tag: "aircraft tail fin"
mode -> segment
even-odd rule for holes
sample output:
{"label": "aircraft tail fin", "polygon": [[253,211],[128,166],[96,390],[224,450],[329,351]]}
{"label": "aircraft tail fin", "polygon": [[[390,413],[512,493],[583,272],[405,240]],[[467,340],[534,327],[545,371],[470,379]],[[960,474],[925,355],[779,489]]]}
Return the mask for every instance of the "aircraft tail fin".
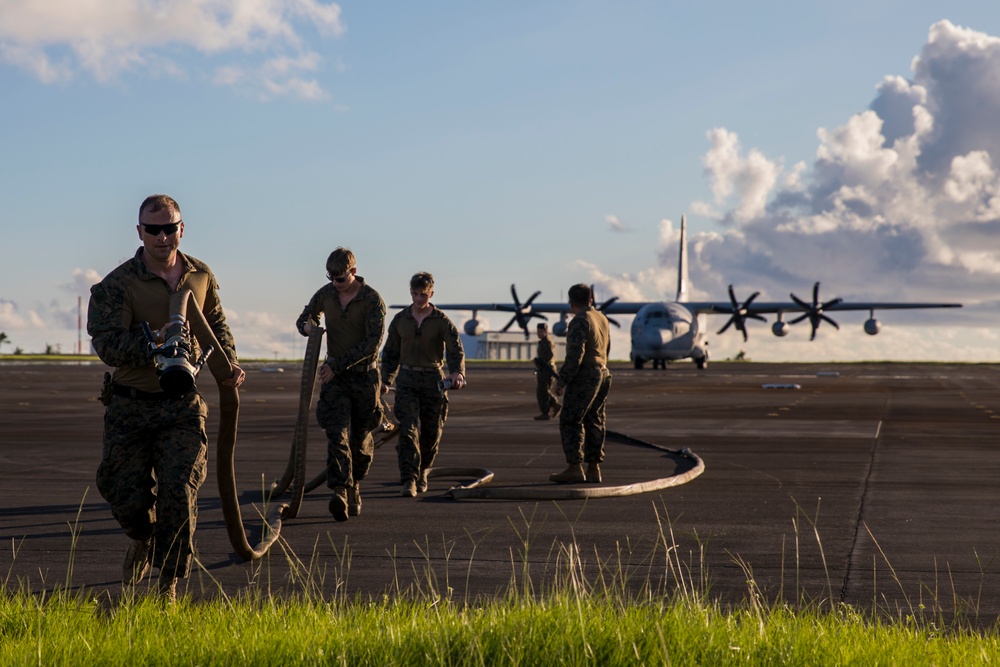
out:
{"label": "aircraft tail fin", "polygon": [[683,213],[681,217],[678,271],[678,288],[676,301],[680,303],[686,302],[688,298],[689,277],[687,260],[688,256],[686,238],[686,218]]}

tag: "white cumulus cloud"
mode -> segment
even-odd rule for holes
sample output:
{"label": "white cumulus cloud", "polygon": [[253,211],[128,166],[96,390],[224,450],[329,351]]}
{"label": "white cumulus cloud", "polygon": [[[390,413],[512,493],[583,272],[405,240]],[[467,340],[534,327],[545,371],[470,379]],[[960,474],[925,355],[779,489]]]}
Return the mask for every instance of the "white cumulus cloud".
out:
{"label": "white cumulus cloud", "polygon": [[[990,335],[1000,310],[996,295],[1000,269],[1000,133],[995,129],[1000,107],[1000,39],[944,20],[931,26],[926,44],[913,60],[910,76],[884,76],[868,109],[860,110],[836,127],[818,129],[815,160],[785,170],[781,159],[743,148],[737,134],[721,127],[710,130],[704,163],[714,202],[694,202],[692,212],[722,222],[726,231],[688,235],[692,299],[724,300],[728,283],[735,285],[738,298],[760,289],[762,300],[787,300],[790,292],[810,299],[813,282],[821,281],[821,301],[838,295],[846,300],[960,302],[967,306],[960,311],[896,311],[882,320],[936,325],[933,345],[927,341],[926,329],[885,326],[881,335],[867,338],[859,331],[820,331],[830,358],[929,358],[996,359],[1000,356]],[[626,299],[638,292],[656,299],[671,296],[663,291],[650,295],[648,272],[612,279],[596,266],[590,272]],[[755,337],[776,350],[757,357],[798,358],[825,354],[806,342],[800,350],[792,337],[775,342],[765,330]],[[673,223],[661,224],[660,276],[669,276],[678,263]],[[716,354],[742,344],[720,336],[712,343]],[[841,323],[864,320],[840,313]]]}
{"label": "white cumulus cloud", "polygon": [[286,95],[315,99],[326,97],[318,81],[309,74],[318,69],[321,58],[308,46],[306,36],[314,30],[321,36],[337,37],[345,31],[339,4],[317,0],[103,0],[99,2],[80,0],[47,0],[43,2],[0,0],[0,61],[26,70],[45,83],[64,81],[84,73],[102,82],[120,79],[126,73],[150,73],[184,79],[189,66],[185,63],[192,53],[200,54],[207,63],[203,68],[216,71],[210,80],[226,85],[252,86],[263,97]]}

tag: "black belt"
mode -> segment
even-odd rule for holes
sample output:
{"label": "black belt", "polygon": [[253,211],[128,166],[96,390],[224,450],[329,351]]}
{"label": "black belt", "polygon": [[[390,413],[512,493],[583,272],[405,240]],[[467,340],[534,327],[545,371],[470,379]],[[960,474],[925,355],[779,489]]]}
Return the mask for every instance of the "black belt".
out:
{"label": "black belt", "polygon": [[171,396],[164,392],[147,392],[128,386],[120,384],[114,384],[112,388],[112,393],[117,396],[138,400],[146,400],[150,401],[157,400],[170,400],[185,397],[187,394],[179,396]]}
{"label": "black belt", "polygon": [[371,370],[378,370],[378,364],[377,360],[371,360],[373,361],[357,364],[348,368],[346,372],[367,372]]}
{"label": "black belt", "polygon": [[399,368],[403,370],[413,371],[420,372],[428,372],[441,373],[443,367],[433,366],[416,366],[412,365],[400,364]]}

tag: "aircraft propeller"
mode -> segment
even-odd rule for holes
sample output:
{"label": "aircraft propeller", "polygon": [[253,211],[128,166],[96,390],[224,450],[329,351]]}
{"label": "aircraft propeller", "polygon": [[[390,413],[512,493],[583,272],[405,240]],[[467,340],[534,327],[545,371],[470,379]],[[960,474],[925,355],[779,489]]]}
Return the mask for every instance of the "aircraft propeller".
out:
{"label": "aircraft propeller", "polygon": [[[595,305],[595,309],[604,314],[605,309],[617,301],[620,297],[614,296],[599,305]],[[605,313],[605,316],[608,320],[610,324],[620,328],[620,323],[614,319],[609,317]],[[591,292],[593,296],[596,293],[592,284],[591,287]]]}
{"label": "aircraft propeller", "polygon": [[732,305],[731,317],[721,329],[717,331],[717,334],[721,334],[731,326],[741,332],[745,343],[748,339],[748,333],[745,324],[747,319],[753,319],[766,322],[766,318],[755,313],[749,313],[748,308],[759,295],[759,291],[755,292],[740,305],[734,293],[732,284],[728,288],[730,301]]}
{"label": "aircraft propeller", "polygon": [[500,330],[505,333],[515,322],[524,332],[526,339],[530,337],[528,325],[531,318],[536,317],[545,320],[549,319],[544,314],[531,311],[531,303],[542,293],[536,290],[523,304],[520,302],[514,285],[512,283],[511,292],[514,303],[514,314],[510,321]]}
{"label": "aircraft propeller", "polygon": [[795,294],[790,294],[790,298],[805,310],[804,314],[788,322],[794,324],[802,321],[808,319],[812,327],[810,341],[814,340],[816,335],[817,330],[822,321],[827,322],[839,330],[839,325],[822,311],[840,303],[844,300],[838,297],[824,303],[820,303],[818,295],[820,282],[814,283],[812,303],[810,304],[800,299]]}

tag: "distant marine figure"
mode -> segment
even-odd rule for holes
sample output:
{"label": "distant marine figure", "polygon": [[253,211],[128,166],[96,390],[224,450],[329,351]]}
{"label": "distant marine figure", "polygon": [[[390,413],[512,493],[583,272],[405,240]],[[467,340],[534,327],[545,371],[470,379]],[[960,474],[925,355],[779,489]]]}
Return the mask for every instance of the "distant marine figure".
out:
{"label": "distant marine figure", "polygon": [[536,395],[540,413],[533,419],[540,420],[549,420],[559,415],[560,408],[559,400],[551,390],[557,374],[557,370],[553,361],[554,357],[554,345],[549,335],[547,323],[539,323],[536,328],[536,333],[538,338],[537,353],[534,359],[536,378]]}
{"label": "distant marine figure", "polygon": [[[606,404],[611,382],[611,375],[607,367],[610,348],[609,320],[593,306],[592,291],[588,285],[578,284],[571,287],[568,292],[570,310],[575,315],[568,325],[565,360],[559,371],[555,394],[564,397],[560,418],[560,436],[567,464],[565,471],[550,475],[550,480],[559,483],[602,482],[600,465],[603,461],[606,430]],[[588,465],[585,473],[582,465],[585,461]]]}

